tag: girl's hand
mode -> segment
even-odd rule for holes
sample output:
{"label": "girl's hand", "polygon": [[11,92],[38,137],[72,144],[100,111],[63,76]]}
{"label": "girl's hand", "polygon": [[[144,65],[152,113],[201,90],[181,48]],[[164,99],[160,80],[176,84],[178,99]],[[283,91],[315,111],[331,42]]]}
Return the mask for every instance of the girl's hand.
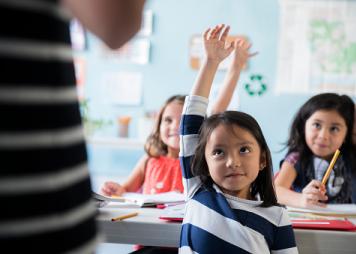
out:
{"label": "girl's hand", "polygon": [[226,40],[230,27],[222,24],[217,26],[213,29],[211,30],[210,28],[205,31],[203,35],[204,49],[205,49],[206,57],[209,60],[215,61],[219,63],[225,59],[231,53],[234,48],[233,43],[227,46],[224,44],[226,44]]}
{"label": "girl's hand", "polygon": [[318,206],[325,207],[326,205],[327,204],[323,203],[319,201],[325,201],[329,198],[326,195],[326,191],[325,187],[321,182],[316,180],[312,180],[302,191],[302,195],[301,206],[304,207]]}
{"label": "girl's hand", "polygon": [[259,53],[255,52],[251,54],[249,52],[250,47],[251,49],[251,44],[245,39],[241,38],[234,40],[234,47],[235,49],[233,54],[232,67],[231,65],[232,68],[241,70],[246,64],[249,58],[254,56],[258,54]]}
{"label": "girl's hand", "polygon": [[119,184],[114,182],[108,181],[109,182],[105,182],[104,185],[101,190],[102,193],[107,196],[121,196],[121,194],[125,192],[125,189]]}

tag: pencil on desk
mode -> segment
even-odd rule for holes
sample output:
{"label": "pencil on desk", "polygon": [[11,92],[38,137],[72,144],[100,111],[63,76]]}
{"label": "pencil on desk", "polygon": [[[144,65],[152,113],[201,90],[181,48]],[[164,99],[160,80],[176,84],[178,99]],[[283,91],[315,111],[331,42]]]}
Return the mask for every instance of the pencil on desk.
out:
{"label": "pencil on desk", "polygon": [[121,196],[113,195],[111,195],[111,199],[112,198],[116,200],[119,200],[123,202],[127,201],[126,200],[126,198]]}
{"label": "pencil on desk", "polygon": [[129,218],[134,217],[138,215],[138,212],[133,212],[135,213],[131,213],[124,215],[119,216],[115,218],[112,218],[111,221],[119,221]]}
{"label": "pencil on desk", "polygon": [[337,160],[340,153],[340,151],[338,148],[335,152],[333,157],[325,174],[322,180],[322,184],[325,185],[328,179],[330,174],[331,174],[332,169]]}

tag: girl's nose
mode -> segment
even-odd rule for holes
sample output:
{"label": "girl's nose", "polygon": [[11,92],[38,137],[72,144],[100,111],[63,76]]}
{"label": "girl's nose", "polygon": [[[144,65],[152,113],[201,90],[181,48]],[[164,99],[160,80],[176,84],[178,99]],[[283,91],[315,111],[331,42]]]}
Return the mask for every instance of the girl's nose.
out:
{"label": "girl's nose", "polygon": [[325,128],[323,128],[319,131],[318,136],[318,137],[324,139],[328,139],[329,133],[327,129]]}
{"label": "girl's nose", "polygon": [[172,125],[172,128],[176,130],[179,130],[180,122],[180,120],[176,120],[178,121],[174,121]]}
{"label": "girl's nose", "polygon": [[240,167],[241,165],[241,163],[238,157],[234,156],[230,156],[227,162],[227,167],[234,169],[236,169]]}

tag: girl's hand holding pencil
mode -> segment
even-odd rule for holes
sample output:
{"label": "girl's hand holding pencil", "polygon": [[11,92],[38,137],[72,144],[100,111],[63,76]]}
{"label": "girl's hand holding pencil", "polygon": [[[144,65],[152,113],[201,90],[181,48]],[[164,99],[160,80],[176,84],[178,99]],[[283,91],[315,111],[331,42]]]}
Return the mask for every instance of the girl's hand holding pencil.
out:
{"label": "girl's hand holding pencil", "polygon": [[326,191],[325,186],[321,182],[316,180],[312,180],[302,191],[302,197],[300,207],[312,207],[316,205],[317,206],[325,207],[327,205],[321,201],[325,201],[329,198],[326,195]]}
{"label": "girl's hand holding pencil", "polygon": [[316,180],[311,181],[303,190],[302,193],[302,202],[301,206],[304,207],[308,207],[316,205],[319,206],[324,207],[327,205],[322,201],[326,201],[328,198],[326,194],[326,190],[325,185],[338,158],[341,151],[337,149],[327,169],[321,182]]}

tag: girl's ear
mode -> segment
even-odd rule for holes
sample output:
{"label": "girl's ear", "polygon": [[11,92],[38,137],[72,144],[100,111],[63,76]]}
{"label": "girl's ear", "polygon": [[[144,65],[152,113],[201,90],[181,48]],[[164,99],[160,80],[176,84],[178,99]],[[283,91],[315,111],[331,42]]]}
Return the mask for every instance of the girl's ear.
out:
{"label": "girl's ear", "polygon": [[260,163],[260,171],[261,171],[266,168],[267,165],[265,164],[267,164],[266,159],[266,154],[264,153],[261,154]]}

